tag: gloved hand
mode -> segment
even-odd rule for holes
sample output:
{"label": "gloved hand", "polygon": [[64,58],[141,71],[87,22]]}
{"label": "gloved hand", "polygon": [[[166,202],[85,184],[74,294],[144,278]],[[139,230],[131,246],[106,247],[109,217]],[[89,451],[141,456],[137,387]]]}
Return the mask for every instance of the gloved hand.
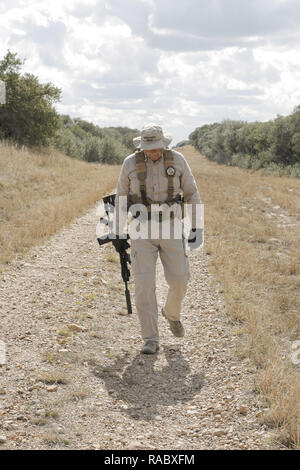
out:
{"label": "gloved hand", "polygon": [[117,235],[115,239],[112,239],[112,242],[117,252],[119,252],[127,249],[131,247],[125,238],[121,238]]}
{"label": "gloved hand", "polygon": [[203,229],[199,229],[201,228],[195,229],[196,228],[192,229],[191,228],[188,239],[188,244],[191,250],[194,250],[200,248],[203,243]]}

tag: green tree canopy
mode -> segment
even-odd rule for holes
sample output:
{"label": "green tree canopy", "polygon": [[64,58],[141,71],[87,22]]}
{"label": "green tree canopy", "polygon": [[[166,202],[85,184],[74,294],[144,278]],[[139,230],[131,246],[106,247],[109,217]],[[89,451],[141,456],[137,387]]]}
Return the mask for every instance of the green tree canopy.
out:
{"label": "green tree canopy", "polygon": [[279,115],[273,120],[262,122],[250,122],[226,120],[219,123],[208,124],[197,128],[190,134],[189,138],[193,146],[209,159],[222,164],[241,166],[243,168],[252,168],[256,170],[260,168],[267,168],[278,170],[282,175],[285,171],[294,176],[300,176],[300,106],[296,106],[292,114],[284,117]]}
{"label": "green tree canopy", "polygon": [[51,83],[41,84],[36,76],[26,73],[21,75],[21,69],[24,62],[14,53],[8,51],[4,58],[0,62],[0,79],[5,83],[6,89],[6,103],[0,106],[0,137],[5,138],[9,138],[20,144],[31,146],[45,146],[60,126],[59,116],[53,106],[54,103],[60,100],[61,90]]}

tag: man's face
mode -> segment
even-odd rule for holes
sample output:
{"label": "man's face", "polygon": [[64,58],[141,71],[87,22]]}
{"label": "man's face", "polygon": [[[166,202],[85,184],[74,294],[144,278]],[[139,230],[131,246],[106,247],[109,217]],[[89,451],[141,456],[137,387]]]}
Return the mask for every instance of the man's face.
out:
{"label": "man's face", "polygon": [[163,149],[161,148],[157,148],[159,149],[148,150],[144,150],[144,152],[148,158],[149,158],[153,161],[154,161],[158,160],[161,156],[163,152]]}

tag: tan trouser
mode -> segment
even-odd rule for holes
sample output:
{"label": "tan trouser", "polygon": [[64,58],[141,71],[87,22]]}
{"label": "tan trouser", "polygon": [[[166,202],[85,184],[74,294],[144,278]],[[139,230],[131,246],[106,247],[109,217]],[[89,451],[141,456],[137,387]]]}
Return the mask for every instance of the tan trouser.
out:
{"label": "tan trouser", "polygon": [[135,285],[135,300],[138,317],[140,322],[142,339],[146,340],[149,339],[159,341],[159,335],[157,323],[158,309],[156,295],[156,282],[155,278],[157,257],[159,252],[164,271],[165,277],[169,286],[168,293],[164,309],[166,316],[172,320],[179,320],[182,302],[185,295],[189,278],[189,262],[186,247],[186,241],[183,239],[145,239],[131,240],[131,254]]}

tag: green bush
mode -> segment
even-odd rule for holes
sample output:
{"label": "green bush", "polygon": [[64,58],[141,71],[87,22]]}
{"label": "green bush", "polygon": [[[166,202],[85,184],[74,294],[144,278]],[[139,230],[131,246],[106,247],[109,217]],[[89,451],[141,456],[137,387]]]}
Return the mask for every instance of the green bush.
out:
{"label": "green bush", "polygon": [[238,166],[242,168],[248,169],[252,167],[252,156],[248,154],[237,153],[232,156],[231,162],[233,166]]}
{"label": "green bush", "polygon": [[101,162],[102,160],[101,155],[102,157],[102,149],[101,142],[102,142],[100,138],[92,136],[88,136],[85,140],[84,160],[88,162]]}
{"label": "green bush", "polygon": [[297,163],[290,167],[290,176],[295,177],[300,177],[300,162],[298,163]]}
{"label": "green bush", "polygon": [[83,157],[85,161],[92,162],[97,162],[107,164],[118,164],[122,163],[123,159],[128,155],[128,151],[127,147],[123,146],[118,140],[115,140],[111,137],[105,137],[102,139],[92,136],[88,136],[85,140],[85,148]]}
{"label": "green bush", "polygon": [[124,159],[128,154],[128,148],[124,146],[121,142],[110,137],[106,137],[100,142],[101,163],[117,164],[121,164]]}
{"label": "green bush", "polygon": [[279,116],[273,120],[265,122],[255,122],[249,123],[242,121],[236,121],[226,120],[220,123],[215,123],[197,128],[188,136],[193,146],[209,159],[222,164],[239,166],[244,168],[257,170],[261,168],[268,168],[272,171],[276,171],[279,175],[286,174],[294,175],[298,177],[299,171],[298,163],[300,163],[300,106],[297,106],[291,115],[285,117]]}
{"label": "green bush", "polygon": [[72,119],[67,115],[62,115],[60,118],[60,127],[55,136],[52,140],[52,144],[61,151],[70,156],[84,159],[89,162],[95,162],[111,164],[120,164],[126,156],[134,152],[133,137],[139,134],[139,131],[127,128],[101,128],[93,124],[78,118]]}
{"label": "green bush", "polygon": [[85,151],[85,146],[83,141],[79,138],[68,128],[64,129],[60,128],[57,132],[55,136],[51,140],[51,144],[60,151],[65,154],[71,157],[82,159],[84,159]]}
{"label": "green bush", "polygon": [[257,156],[253,161],[252,168],[256,170],[261,169],[259,168],[264,168],[271,164],[271,163],[275,161],[273,153],[269,150],[265,150],[265,151],[260,152]]}

